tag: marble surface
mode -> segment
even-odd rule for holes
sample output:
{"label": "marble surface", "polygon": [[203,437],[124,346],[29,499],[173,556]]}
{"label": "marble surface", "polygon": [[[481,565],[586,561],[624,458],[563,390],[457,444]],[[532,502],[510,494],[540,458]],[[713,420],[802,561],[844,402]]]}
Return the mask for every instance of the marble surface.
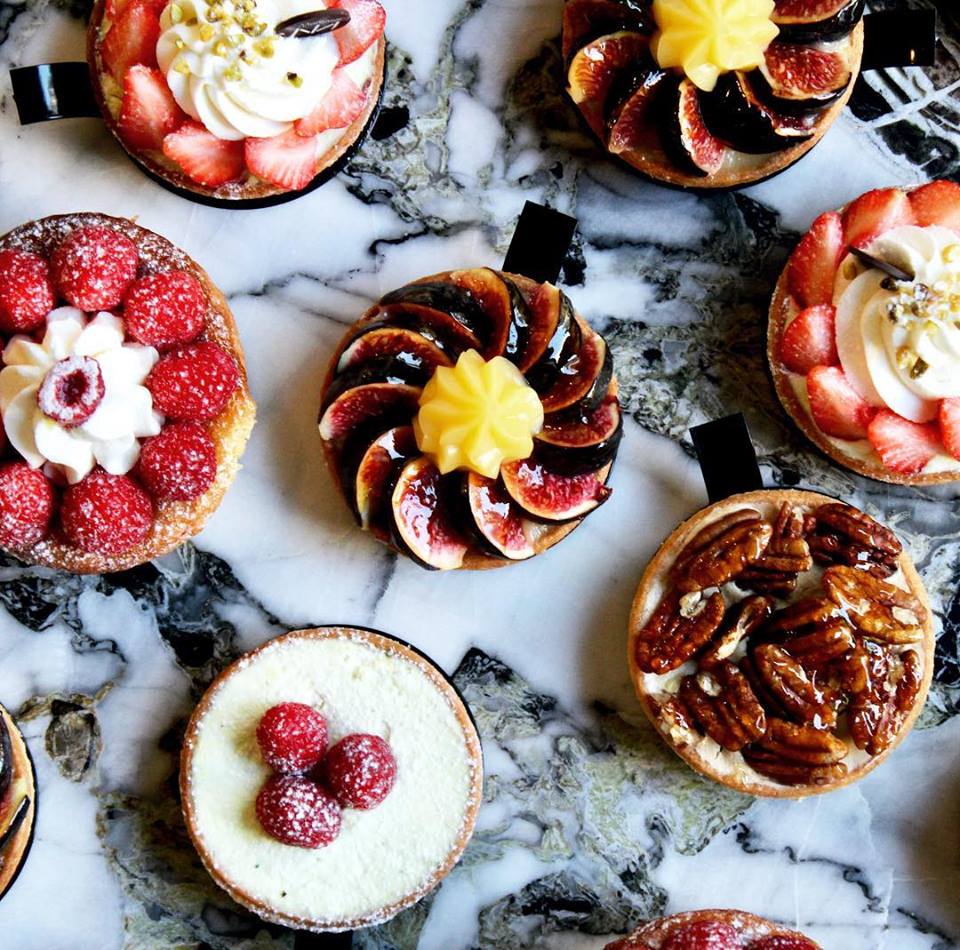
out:
{"label": "marble surface", "polygon": [[[430,900],[355,940],[362,948],[598,948],[646,916],[707,906],[738,906],[802,927],[828,950],[940,950],[960,946],[960,714],[960,512],[956,490],[898,491],[841,472],[812,451],[778,408],[763,366],[764,311],[774,280],[792,243],[815,215],[877,185],[915,182],[960,171],[960,23],[954,2],[938,4],[945,28],[934,69],[875,73],[861,83],[851,108],[810,156],[777,179],[736,194],[706,197],[664,191],[598,156],[560,92],[558,41],[561,0],[386,0],[392,46],[385,109],[374,137],[345,173],[308,197],[270,211],[228,212],[200,207],[166,193],[132,167],[97,120],[77,120],[19,129],[6,76],[8,67],[81,55],[84,0],[0,0],[0,231],[45,214],[88,209],[136,217],[197,257],[229,296],[242,331],[260,416],[239,479],[201,537],[163,562],[115,577],[82,579],[0,562],[0,701],[18,713],[36,761],[42,801],[33,853],[20,879],[0,906],[0,945],[9,950],[292,947],[293,934],[262,925],[212,886],[190,848],[174,796],[176,756],[184,721],[204,686],[231,658],[282,630],[323,622],[368,624],[411,640],[456,675],[483,732],[489,780],[479,829],[462,864]],[[906,537],[930,588],[941,632],[935,683],[922,723],[885,766],[851,789],[799,803],[751,801],[699,779],[665,749],[641,720],[622,660],[629,603],[640,571],[666,532],[706,501],[687,432],[689,426],[736,409],[747,412],[768,484],[800,484],[846,497],[888,520]],[[314,408],[327,357],[342,331],[377,295],[426,272],[502,261],[514,220],[528,197],[576,215],[581,225],[562,278],[579,309],[608,335],[629,417],[611,500],[559,548],[531,563],[481,575],[435,575],[395,558],[353,527],[321,464]]]}

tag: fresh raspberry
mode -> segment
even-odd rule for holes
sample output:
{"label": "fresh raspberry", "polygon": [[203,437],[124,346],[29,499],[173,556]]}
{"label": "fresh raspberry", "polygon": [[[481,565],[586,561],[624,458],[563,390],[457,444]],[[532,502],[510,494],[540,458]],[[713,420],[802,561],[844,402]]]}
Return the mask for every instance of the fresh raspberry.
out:
{"label": "fresh raspberry", "polygon": [[165,426],[158,435],[144,441],[141,448],[138,474],[145,487],[156,500],[192,500],[205,493],[215,479],[217,468],[216,450],[213,441],[200,423],[172,423]]}
{"label": "fresh raspberry", "polygon": [[200,283],[188,273],[181,270],[147,276],[135,281],[128,290],[125,301],[125,325],[130,336],[141,343],[162,349],[194,340],[203,329],[206,310],[206,300]]}
{"label": "fresh raspberry", "polygon": [[99,468],[94,470],[76,485],[70,486],[64,494],[61,511],[61,524],[68,539],[72,544],[86,552],[105,555],[119,555],[143,541],[149,533],[153,518],[153,508],[149,497],[136,483],[126,476],[111,475]]}
{"label": "fresh raspberry", "polygon": [[54,253],[51,262],[54,281],[61,295],[71,304],[82,310],[90,312],[114,309],[121,303],[129,285],[136,275],[139,255],[133,242],[123,234],[110,228],[97,226],[78,229],[69,235]]}
{"label": "fresh raspberry", "polygon": [[202,342],[176,348],[161,358],[145,382],[152,394],[155,408],[170,419],[210,421],[220,414],[238,386],[239,373],[233,358],[220,345],[210,342]]}
{"label": "fresh raspberry", "polygon": [[342,739],[331,748],[324,762],[324,774],[326,783],[342,806],[365,810],[374,808],[386,798],[395,783],[397,768],[396,761],[388,743],[378,736],[367,734],[351,734]]}
{"label": "fresh raspberry", "polygon": [[41,471],[32,469],[24,462],[14,462],[0,466],[0,546],[15,548],[23,548],[39,542],[47,533],[55,502],[52,485]]}
{"label": "fresh raspberry", "polygon": [[39,325],[55,306],[55,296],[47,262],[39,256],[18,250],[8,249],[0,251],[0,330],[9,333],[28,331]]}
{"label": "fresh raspberry", "polygon": [[256,811],[260,824],[269,835],[286,844],[307,848],[319,848],[330,844],[339,835],[341,824],[341,810],[336,801],[315,782],[302,776],[275,776],[267,780],[256,798]]}
{"label": "fresh raspberry", "polygon": [[327,744],[327,725],[323,716],[308,705],[295,702],[286,702],[271,707],[262,717],[257,728],[257,740],[264,760],[276,771],[286,774],[309,771],[322,760]]}
{"label": "fresh raspberry", "polygon": [[801,935],[770,935],[749,943],[747,950],[817,950],[816,943]]}
{"label": "fresh raspberry", "polygon": [[58,361],[47,373],[39,388],[37,397],[39,409],[49,418],[68,428],[76,427],[87,421],[93,414],[103,399],[105,388],[99,364],[93,357],[75,355]]}
{"label": "fresh raspberry", "polygon": [[663,950],[737,950],[739,943],[737,932],[732,926],[723,921],[697,920],[674,931],[663,944]]}

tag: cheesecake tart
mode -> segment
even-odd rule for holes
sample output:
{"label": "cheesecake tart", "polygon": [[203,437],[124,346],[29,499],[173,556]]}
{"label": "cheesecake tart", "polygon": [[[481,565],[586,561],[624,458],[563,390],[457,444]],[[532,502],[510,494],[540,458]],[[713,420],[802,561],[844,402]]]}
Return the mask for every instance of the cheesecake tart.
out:
{"label": "cheesecake tart", "polygon": [[183,812],[193,843],[210,874],[233,898],[266,920],[316,932],[348,930],[384,922],[428,893],[457,863],[472,833],[481,801],[483,768],[479,738],[465,704],[439,669],[413,648],[385,635],[358,628],[329,627],[294,632],[272,640],[236,661],[210,686],[191,718],[182,750],[180,780]]}
{"label": "cheesecake tart", "polygon": [[863,0],[567,0],[564,10],[562,46],[569,94],[591,131],[608,152],[649,177],[674,186],[698,188],[728,188],[760,181],[788,167],[816,145],[839,115],[853,91],[863,55]]}
{"label": "cheesecake tart", "polygon": [[677,914],[647,922],[628,936],[608,944],[605,950],[820,950],[819,945],[800,933],[752,914],[736,910],[710,909]]}
{"label": "cheesecake tart", "polygon": [[641,578],[631,610],[628,651],[630,673],[642,708],[663,739],[692,767],[724,785],[756,796],[801,797],[848,785],[875,768],[907,734],[921,711],[932,678],[935,646],[932,614],[924,585],[895,533],[854,507],[811,491],[765,489],[736,495],[707,507],[677,528],[663,544]]}
{"label": "cheesecake tart", "polygon": [[85,574],[124,570],[165,554],[200,531],[234,479],[256,412],[247,387],[243,354],[234,320],[225,299],[202,268],[164,238],[128,220],[91,212],[48,217],[19,227],[0,238],[0,413],[4,431],[0,456],[0,547],[26,562]]}
{"label": "cheesecake tart", "polygon": [[0,706],[0,899],[13,883],[28,854],[33,835],[36,807],[36,787],[33,766],[24,739],[9,713],[4,707]]}
{"label": "cheesecake tart", "polygon": [[839,211],[820,214],[794,251],[779,280],[771,304],[768,329],[768,356],[777,394],[785,409],[810,440],[834,461],[864,476],[898,484],[927,485],[960,480],[960,185],[949,181],[936,181],[913,189],[885,188],[868,192]]}
{"label": "cheesecake tart", "polygon": [[129,155],[151,176],[194,199],[229,207],[273,203],[318,186],[337,171],[362,140],[380,103],[385,66],[385,12],[376,0],[116,0],[96,0],[88,32],[88,56],[96,96],[108,126]]}
{"label": "cheesecake tart", "polygon": [[611,355],[604,340],[575,310],[567,295],[550,283],[537,283],[521,275],[479,268],[435,274],[388,293],[349,330],[333,356],[324,386],[318,423],[329,468],[358,523],[380,540],[431,569],[484,569],[534,557],[556,544],[611,495],[607,481],[623,430]]}

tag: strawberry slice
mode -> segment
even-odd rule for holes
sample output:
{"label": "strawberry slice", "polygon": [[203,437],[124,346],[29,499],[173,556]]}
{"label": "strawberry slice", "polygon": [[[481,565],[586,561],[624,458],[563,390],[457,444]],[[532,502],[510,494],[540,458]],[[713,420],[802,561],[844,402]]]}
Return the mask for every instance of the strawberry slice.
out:
{"label": "strawberry slice", "polygon": [[939,420],[942,442],[947,452],[954,458],[960,460],[960,398],[949,398],[942,401],[939,410]]}
{"label": "strawberry slice", "polygon": [[331,86],[314,110],[309,115],[295,122],[296,133],[309,138],[329,129],[338,129],[348,127],[363,111],[367,97],[364,91],[349,77],[344,69],[338,68],[333,73]]}
{"label": "strawberry slice", "polygon": [[804,307],[832,303],[834,283],[837,270],[845,249],[842,221],[837,212],[827,212],[818,217],[800,241],[789,261],[787,275],[788,292]]}
{"label": "strawberry slice", "polygon": [[910,205],[919,226],[940,225],[960,231],[960,184],[950,181],[941,180],[929,183],[911,192],[909,196]]}
{"label": "strawberry slice", "polygon": [[817,366],[807,374],[807,389],[812,416],[817,426],[826,434],[840,439],[853,440],[867,437],[869,423],[876,409],[866,403],[850,383],[841,368],[833,366]]}
{"label": "strawberry slice", "polygon": [[135,65],[128,70],[124,79],[124,90],[119,120],[119,132],[126,144],[136,150],[162,150],[164,137],[178,128],[187,118],[174,99],[163,75],[159,70],[142,65]]}
{"label": "strawberry slice", "polygon": [[895,227],[916,223],[908,196],[902,190],[895,188],[871,190],[859,197],[848,206],[843,216],[844,233],[846,244],[858,247],[864,247],[877,237]]}
{"label": "strawberry slice", "polygon": [[222,140],[212,134],[203,125],[189,120],[176,131],[169,134],[163,139],[162,148],[165,156],[178,164],[191,180],[205,186],[213,188],[239,178],[244,173],[243,142]]}
{"label": "strawberry slice", "polygon": [[937,423],[919,424],[906,419],[887,409],[880,409],[868,426],[868,438],[887,469],[900,474],[911,475],[920,472],[941,449]]}
{"label": "strawberry slice", "polygon": [[160,33],[159,18],[155,3],[150,0],[129,0],[111,26],[103,40],[100,51],[103,64],[118,82],[122,82],[129,67],[138,64],[157,66],[156,47]]}
{"label": "strawberry slice", "polygon": [[247,138],[244,143],[244,152],[247,167],[254,175],[284,190],[298,190],[307,186],[317,174],[317,151],[315,138],[305,138],[293,128],[272,138]]}
{"label": "strawberry slice", "polygon": [[386,12],[376,0],[336,0],[330,6],[341,8],[349,12],[351,18],[348,24],[334,32],[340,53],[339,65],[344,66],[360,58],[383,34],[386,20]]}
{"label": "strawberry slice", "polygon": [[816,366],[836,366],[839,362],[835,332],[836,309],[830,304],[819,304],[800,311],[784,331],[780,344],[780,359],[788,370],[806,375]]}

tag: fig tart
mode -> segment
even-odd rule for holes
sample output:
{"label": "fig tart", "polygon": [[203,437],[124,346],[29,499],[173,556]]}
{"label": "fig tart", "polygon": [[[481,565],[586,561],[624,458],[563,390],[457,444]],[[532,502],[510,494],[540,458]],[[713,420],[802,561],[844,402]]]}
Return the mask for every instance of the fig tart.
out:
{"label": "fig tart", "polygon": [[379,105],[385,68],[384,9],[374,0],[130,0],[96,0],[88,31],[88,60],[94,79],[94,90],[108,126],[131,157],[153,177],[194,199],[227,206],[273,203],[316,186],[335,173],[361,141]]}
{"label": "fig tart", "polygon": [[0,414],[4,427],[0,458],[0,548],[29,563],[85,574],[124,570],[165,554],[201,530],[235,477],[256,413],[247,387],[243,354],[234,320],[225,299],[202,268],[164,238],[129,221],[91,212],[45,218],[19,227],[0,238]]}
{"label": "fig tart", "polygon": [[568,92],[590,128],[608,152],[651,178],[680,187],[727,188],[760,181],[784,169],[814,147],[843,109],[852,92],[862,59],[864,0],[566,0],[562,40]]}
{"label": "fig tart", "polygon": [[777,394],[786,411],[814,444],[839,464],[867,477],[900,484],[927,485],[960,480],[960,185],[949,181],[936,181],[913,189],[887,188],[867,192],[840,211],[820,214],[794,251],[777,284],[769,315],[768,356]]}
{"label": "fig tart", "polygon": [[191,718],[182,751],[180,785],[184,815],[192,840],[211,875],[233,898],[268,921],[313,931],[341,931],[382,923],[425,896],[455,866],[471,836],[481,802],[483,772],[480,742],[466,705],[438,667],[408,645],[382,634],[348,626],[297,631],[272,640],[236,661],[210,686]]}
{"label": "fig tart", "polygon": [[664,740],[693,768],[731,788],[759,796],[800,797],[844,786],[877,767],[910,730],[923,705],[932,676],[935,644],[931,608],[922,582],[896,534],[860,510],[815,492],[781,489],[766,489],[733,496],[705,508],[670,534],[642,576],[631,611],[628,653],[630,671],[641,706]]}
{"label": "fig tart", "polygon": [[537,283],[520,275],[480,268],[440,273],[389,292],[350,329],[334,354],[323,390],[319,427],[330,471],[360,525],[381,540],[430,569],[490,568],[533,557],[559,542],[611,495],[607,482],[623,429],[611,354],[604,340],[574,309],[567,295],[550,283]]}
{"label": "fig tart", "polygon": [[0,899],[12,885],[28,854],[33,835],[36,807],[36,787],[33,766],[24,739],[8,711],[0,705]]}

